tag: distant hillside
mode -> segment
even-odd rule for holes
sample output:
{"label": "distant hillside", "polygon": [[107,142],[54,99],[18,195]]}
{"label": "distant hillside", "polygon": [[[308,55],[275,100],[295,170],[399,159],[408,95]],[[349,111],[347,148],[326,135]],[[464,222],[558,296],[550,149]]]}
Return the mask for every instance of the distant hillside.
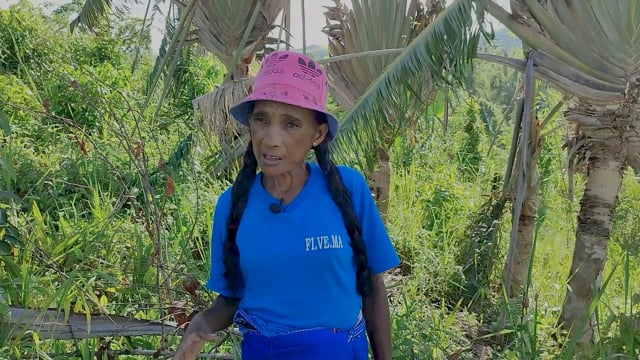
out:
{"label": "distant hillside", "polygon": [[[315,60],[321,59],[327,57],[328,57],[328,49],[327,45],[319,45],[313,44],[315,45],[311,45],[307,46],[306,51],[307,55],[311,58]],[[293,49],[293,50],[298,52],[302,52],[302,48],[298,48],[300,49]]]}
{"label": "distant hillside", "polygon": [[514,49],[522,49],[522,44],[521,40],[514,35],[511,31],[504,27],[495,32],[495,38],[492,42],[491,47],[494,49],[488,50],[488,45],[486,41],[482,38],[479,45],[479,49],[482,51],[493,52],[497,51],[507,53]]}
{"label": "distant hillside", "polygon": [[[514,49],[520,49],[522,46],[521,40],[516,37],[511,31],[503,27],[495,32],[495,38],[492,42],[492,49],[488,49],[488,43],[483,39],[481,39],[479,46],[480,51],[493,53],[497,52],[502,53],[507,53]],[[320,45],[314,44],[307,46],[307,55],[316,60],[328,57],[328,49],[327,45]],[[292,49],[298,52],[302,52],[302,48]]]}

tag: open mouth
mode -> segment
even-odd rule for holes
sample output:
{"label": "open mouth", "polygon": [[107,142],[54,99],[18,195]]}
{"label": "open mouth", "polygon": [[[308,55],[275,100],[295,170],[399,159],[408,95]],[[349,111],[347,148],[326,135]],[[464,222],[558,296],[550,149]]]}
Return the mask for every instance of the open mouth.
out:
{"label": "open mouth", "polygon": [[269,154],[263,154],[263,158],[266,160],[271,161],[283,160],[282,159],[281,157]]}
{"label": "open mouth", "polygon": [[283,159],[280,157],[275,155],[263,153],[262,156],[262,162],[261,160],[262,165],[267,166],[275,166]]}

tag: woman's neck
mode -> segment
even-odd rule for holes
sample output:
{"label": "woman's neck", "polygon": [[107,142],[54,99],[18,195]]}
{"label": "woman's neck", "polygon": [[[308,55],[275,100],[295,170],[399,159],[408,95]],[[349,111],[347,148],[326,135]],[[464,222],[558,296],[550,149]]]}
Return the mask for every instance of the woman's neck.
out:
{"label": "woman's neck", "polygon": [[276,176],[266,176],[263,172],[262,180],[262,184],[266,191],[274,197],[281,200],[286,204],[292,201],[301,190],[310,175],[306,162],[303,162],[300,166],[296,166],[292,170]]}

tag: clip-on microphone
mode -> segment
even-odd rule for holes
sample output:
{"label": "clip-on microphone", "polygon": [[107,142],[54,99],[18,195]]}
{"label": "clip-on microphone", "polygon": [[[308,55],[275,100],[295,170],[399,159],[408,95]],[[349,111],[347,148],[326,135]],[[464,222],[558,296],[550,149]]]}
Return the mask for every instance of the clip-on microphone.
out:
{"label": "clip-on microphone", "polygon": [[269,211],[274,214],[278,214],[284,211],[284,206],[283,199],[280,199],[279,203],[271,203],[269,206]]}

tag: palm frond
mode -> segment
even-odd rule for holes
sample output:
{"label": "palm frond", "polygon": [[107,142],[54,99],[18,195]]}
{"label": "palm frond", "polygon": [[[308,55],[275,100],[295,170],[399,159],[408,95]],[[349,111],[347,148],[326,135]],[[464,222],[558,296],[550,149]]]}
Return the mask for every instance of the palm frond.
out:
{"label": "palm frond", "polygon": [[[527,45],[542,50],[577,69],[592,76],[608,81],[614,81],[613,75],[607,74],[605,70],[593,67],[590,60],[587,64],[581,57],[593,57],[593,54],[582,48],[566,45],[572,41],[577,41],[574,37],[571,41],[563,37],[551,38],[555,33],[563,34],[568,29],[561,29],[565,26],[556,18],[548,23],[540,24],[536,22],[534,27],[528,22],[523,22],[518,19],[491,0],[489,0],[489,5],[486,10],[524,41]],[[540,10],[543,12],[550,13],[550,10]],[[579,39],[582,41],[591,41],[589,40]],[[550,14],[548,18],[554,18]],[[547,27],[545,31],[545,24]]]}
{"label": "palm frond", "polygon": [[112,11],[117,16],[126,16],[131,13],[130,4],[138,0],[124,0],[114,7],[113,0],[85,0],[85,1],[77,16],[70,24],[70,30],[72,34],[76,27],[83,26],[92,31],[99,26],[102,21],[108,22]]}
{"label": "palm frond", "polygon": [[180,12],[180,19],[168,47],[165,55],[161,59],[158,67],[158,71],[152,79],[148,88],[148,93],[142,109],[146,110],[157,86],[160,79],[160,75],[168,61],[171,57],[171,62],[167,70],[167,79],[164,83],[163,91],[158,101],[158,105],[155,112],[154,117],[158,114],[165,97],[170,89],[171,80],[173,80],[176,68],[182,56],[178,56],[189,50],[185,48],[185,42],[191,22],[195,13],[194,10],[200,0],[193,0],[184,10]]}
{"label": "palm frond", "polygon": [[594,78],[613,86],[624,87],[630,75],[640,68],[640,39],[637,35],[640,31],[640,14],[636,0],[618,0],[613,7],[599,0],[588,0],[578,3],[574,1],[562,0],[549,0],[547,8],[540,5],[537,0],[523,0],[524,5],[537,26],[532,26],[530,22],[524,20],[516,14],[509,13],[490,0],[486,10],[530,46],[539,50],[554,59],[553,63],[563,63],[585,77]]}
{"label": "palm frond", "polygon": [[223,62],[232,73],[238,64],[232,64],[235,55],[245,32],[251,21],[249,14],[253,14],[254,10],[259,6],[259,12],[251,28],[245,45],[240,51],[240,74],[246,71],[246,67],[257,51],[264,47],[267,36],[274,27],[274,23],[278,15],[285,7],[288,2],[287,0],[236,0],[232,1],[200,1],[196,7],[196,11],[193,21],[197,28],[196,31],[201,45],[211,52]]}
{"label": "palm frond", "polygon": [[[531,50],[529,54],[534,60],[535,66],[534,73],[537,78],[544,80],[560,91],[571,96],[578,94],[582,97],[588,99],[595,104],[604,104],[614,102],[619,102],[623,97],[624,86],[620,85],[611,84],[585,74],[554,58],[548,54],[537,50]],[[480,53],[477,58],[483,60],[496,63],[507,66],[519,71],[524,72],[525,66],[525,61],[518,59],[496,55]]]}
{"label": "palm frond", "polygon": [[[156,15],[158,14],[162,15],[162,12],[160,8],[160,4],[165,0],[153,0],[153,6],[151,6],[152,0],[148,0],[142,22],[141,28],[139,32],[139,43],[142,43],[142,38],[150,38],[151,27]],[[133,73],[137,67],[139,62],[140,56],[141,47],[139,46],[136,50],[132,63],[131,72]]]}
{"label": "palm frond", "polygon": [[147,87],[147,91],[149,91],[154,80],[160,76],[166,62],[167,53],[171,40],[174,36],[179,20],[179,19],[176,15],[176,11],[171,10],[176,8],[172,4],[165,19],[165,28],[164,35],[161,41],[152,71],[149,75]]}
{"label": "palm frond", "polygon": [[537,0],[525,0],[519,1],[531,18],[525,19],[514,13],[508,13],[493,1],[489,0],[487,11],[538,52],[535,62],[536,73],[544,74],[543,78],[564,91],[594,103],[608,103],[617,102],[621,100],[627,82],[640,67],[640,31],[640,10],[636,0],[618,0],[613,6],[600,0],[586,0],[579,3],[567,0],[548,0],[546,8],[539,4]]}
{"label": "palm frond", "polygon": [[108,19],[108,15],[112,8],[112,0],[86,0],[81,9],[78,15],[70,24],[70,29],[72,33],[76,27],[83,25],[90,29],[94,29],[103,19]]}
{"label": "palm frond", "polygon": [[366,153],[378,147],[383,139],[377,136],[395,125],[384,117],[387,112],[399,117],[405,116],[409,107],[417,101],[415,94],[421,93],[420,82],[410,83],[409,79],[424,78],[426,74],[430,75],[434,82],[463,86],[471,70],[471,62],[474,57],[481,34],[487,36],[486,30],[478,24],[484,24],[484,2],[480,0],[456,0],[451,4],[430,23],[383,72],[345,115],[341,125],[341,129],[333,145],[340,160],[358,165],[364,168],[372,166],[362,162]]}
{"label": "palm frond", "polygon": [[[405,48],[433,18],[444,9],[444,2],[439,0],[433,2],[427,12],[420,1],[416,0],[407,1],[385,0],[370,1],[366,0],[360,0],[352,1],[354,10],[350,10],[339,0],[334,0],[336,6],[328,7],[325,16],[328,24],[322,31],[329,36],[329,53],[332,57],[358,53],[375,50]],[[350,108],[367,89],[370,84],[376,79],[393,60],[397,54],[381,56],[370,56],[344,61],[330,62],[326,67],[329,80],[329,90],[339,104],[346,109]],[[379,28],[389,29],[387,31],[375,31]],[[371,18],[378,19],[372,23]]]}

